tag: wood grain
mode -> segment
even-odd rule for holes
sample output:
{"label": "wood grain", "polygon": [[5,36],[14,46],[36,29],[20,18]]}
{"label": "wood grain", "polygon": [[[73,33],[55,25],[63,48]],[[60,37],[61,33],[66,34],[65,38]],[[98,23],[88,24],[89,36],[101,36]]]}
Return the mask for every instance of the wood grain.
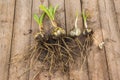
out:
{"label": "wood grain", "polygon": [[0,80],[7,80],[8,78],[9,63],[10,54],[11,44],[12,33],[13,25],[14,10],[14,6],[15,0],[10,0],[12,1],[6,0],[0,0]]}
{"label": "wood grain", "polygon": [[118,29],[118,25],[116,21],[115,15],[115,11],[114,7],[113,2],[112,0],[100,0],[99,2],[100,12],[100,16],[102,29],[104,40],[109,40],[107,41],[106,42],[105,48],[106,52],[107,60],[109,72],[110,80],[119,80],[120,78],[119,72],[118,71],[120,70],[119,63],[120,60],[117,58],[119,56],[120,48],[119,50],[120,45],[120,41]]}
{"label": "wood grain", "polygon": [[[11,55],[11,59],[14,58],[15,55],[18,55],[19,57],[17,57],[14,61],[16,61],[21,56],[26,54],[28,52],[28,48],[26,47],[30,46],[30,36],[29,32],[31,24],[31,5],[32,1],[31,3],[32,0],[16,0],[15,12],[14,27],[13,33],[12,46]],[[28,73],[30,72],[25,72],[27,73],[23,74],[28,68],[27,62],[16,62],[16,64],[12,64],[10,65],[10,69],[9,80],[28,80]]]}
{"label": "wood grain", "polygon": [[[81,15],[81,5],[80,0],[72,1],[74,0],[65,0],[65,5],[66,17],[66,21],[67,33],[69,33],[69,32],[74,26],[74,24],[76,16],[76,12],[78,12],[79,15],[78,26],[81,30],[83,27]],[[69,76],[70,74],[70,80],[88,80],[88,76],[87,73],[88,75],[87,71],[87,67],[85,63],[82,67],[83,67],[81,70],[81,64],[82,66],[80,57],[76,59],[76,64],[71,64],[70,62],[70,67],[69,65],[70,69],[69,72],[70,70]]]}
{"label": "wood grain", "polygon": [[[67,0],[0,0],[0,80],[32,80],[33,76],[34,76],[38,69],[41,69],[42,64],[38,61],[34,67],[30,72],[28,70],[24,75],[23,73],[28,69],[30,65],[30,61],[26,62],[20,61],[22,62],[17,62],[17,60],[22,56],[28,52],[28,46],[30,46],[35,43],[34,42],[34,35],[39,31],[37,23],[34,21],[33,17],[34,13],[41,15],[42,11],[39,9],[39,5],[42,4],[46,6],[52,5],[54,6],[59,5],[56,16],[56,20],[58,24],[58,26],[60,26],[66,29],[67,33],[74,27],[74,23],[76,14],[78,11],[79,15],[78,25],[80,29],[83,29],[83,23],[81,15],[81,11],[86,8],[90,13],[91,17],[88,21],[88,27],[92,28],[94,31],[94,38],[95,38],[93,46],[91,47],[91,51],[88,51],[89,55],[85,64],[84,64],[82,69],[80,68],[81,66],[81,59],[77,57],[76,65],[71,63],[69,65],[69,73],[65,75],[60,72],[62,71],[57,71],[53,76],[49,76],[48,71],[44,71],[34,79],[37,80],[120,80],[120,27],[120,0]],[[50,23],[48,17],[45,17],[44,23],[46,32],[49,31]],[[98,44],[103,41],[106,43],[104,49],[100,50],[98,48]],[[9,66],[10,61],[15,61],[16,63],[14,64],[10,64]],[[32,34],[30,34],[31,29],[32,30]],[[19,54],[20,56],[16,58]]]}
{"label": "wood grain", "polygon": [[[113,0],[113,2],[115,14],[114,17],[115,15],[115,20],[117,21],[115,21],[117,25],[117,30],[120,34],[120,5],[119,7],[120,0]],[[119,65],[117,66],[120,66],[120,51],[117,55],[118,57],[117,58],[117,62]],[[119,76],[120,74],[120,72],[118,72]],[[119,36],[120,38],[120,35],[118,35]],[[119,70],[120,71],[120,67]]]}
{"label": "wood grain", "polygon": [[114,15],[117,21],[116,21],[119,27],[118,31],[119,30],[120,33],[120,5],[119,7],[120,0],[113,0],[113,5],[115,13],[115,15]]}

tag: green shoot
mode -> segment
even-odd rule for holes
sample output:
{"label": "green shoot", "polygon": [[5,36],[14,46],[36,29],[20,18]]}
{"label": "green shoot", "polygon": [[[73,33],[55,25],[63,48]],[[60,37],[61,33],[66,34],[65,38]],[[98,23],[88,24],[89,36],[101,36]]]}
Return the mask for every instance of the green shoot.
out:
{"label": "green shoot", "polygon": [[34,14],[34,19],[37,23],[39,26],[40,32],[42,30],[43,26],[43,20],[45,16],[45,13],[44,13],[39,17],[38,15]]}
{"label": "green shoot", "polygon": [[78,28],[77,24],[78,20],[78,15],[79,17],[78,12],[76,12],[76,16],[75,25],[76,30]]}
{"label": "green shoot", "polygon": [[85,28],[87,29],[88,28],[87,21],[88,16],[83,9],[82,15],[84,23]]}
{"label": "green shoot", "polygon": [[39,22],[39,18],[35,13],[34,15],[34,20],[38,23],[36,24],[41,24]]}
{"label": "green shoot", "polygon": [[40,9],[42,10],[47,14],[50,19],[51,23],[52,23],[53,27],[57,27],[57,25],[55,21],[55,14],[58,7],[59,6],[52,7],[54,6],[51,6],[48,8],[43,5],[40,5]]}
{"label": "green shoot", "polygon": [[55,6],[55,8],[51,6],[48,8],[43,5],[40,5],[40,9],[42,10],[47,14],[51,21],[53,21],[55,18],[55,14],[58,7],[59,6]]}
{"label": "green shoot", "polygon": [[90,18],[90,14],[86,11],[83,10],[82,15],[84,23],[84,26],[85,28],[83,32],[84,35],[89,35],[93,34],[93,30],[89,28],[88,29],[87,20],[89,16]]}
{"label": "green shoot", "polygon": [[39,25],[40,26],[44,25],[43,24],[43,20],[45,16],[45,13],[43,13],[40,17],[35,14],[34,15],[34,19]]}

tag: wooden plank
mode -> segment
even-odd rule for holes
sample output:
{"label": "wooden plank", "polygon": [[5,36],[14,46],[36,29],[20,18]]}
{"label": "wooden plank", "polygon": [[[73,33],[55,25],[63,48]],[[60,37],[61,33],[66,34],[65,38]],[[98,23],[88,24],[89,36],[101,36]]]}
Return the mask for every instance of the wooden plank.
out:
{"label": "wooden plank", "polygon": [[[66,22],[67,32],[69,32],[74,26],[74,24],[76,16],[76,12],[78,12],[79,16],[78,25],[79,28],[82,28],[83,27],[81,15],[81,5],[80,0],[72,1],[74,0],[65,0],[65,4],[66,18]],[[80,57],[76,59],[76,65],[74,64],[70,64],[70,71],[69,76],[70,74],[70,80],[88,80],[88,78],[87,67],[85,63],[82,67],[83,67],[81,70],[81,58]]]}
{"label": "wooden plank", "polygon": [[[25,55],[26,54],[28,50],[27,47],[30,46],[30,35],[28,34],[30,29],[31,23],[31,6],[32,0],[16,0],[15,14],[14,27],[13,34],[12,45],[11,56],[13,59],[15,55],[19,55],[18,60],[21,55]],[[28,68],[27,62],[16,62],[16,64],[12,64],[10,65],[10,69],[9,80],[28,80],[28,72],[24,74],[23,74]],[[15,61],[17,60],[16,58]]]}
{"label": "wooden plank", "polygon": [[[116,15],[115,12],[114,5],[112,0],[99,0],[100,14],[101,22],[102,26],[103,36],[105,40],[107,39],[112,40],[112,41],[108,42],[110,41],[107,41],[105,47],[107,59],[109,72],[110,80],[120,80],[120,74],[119,76],[120,66],[120,62],[119,64],[120,59],[118,57],[120,53],[119,54],[120,50],[119,48],[120,46],[120,40],[118,28],[119,24],[118,26],[115,16]],[[113,40],[114,42],[112,42]]]}
{"label": "wooden plank", "polygon": [[[114,0],[114,4],[115,8],[116,12],[115,10],[115,16],[117,17],[115,17],[117,21],[116,21],[118,25],[117,28],[119,26],[118,32],[120,33],[120,4],[119,6],[120,0]],[[119,58],[118,56],[119,59],[116,60],[119,62],[117,62],[119,65],[120,66],[120,61],[119,63],[120,59],[120,55],[118,52],[118,54]],[[119,75],[120,77],[120,67],[119,69],[118,73]],[[120,36],[119,35],[119,37],[120,37]]]}
{"label": "wooden plank", "polygon": [[14,6],[15,0],[10,0],[12,1],[6,0],[0,0],[0,80],[7,80],[8,76],[9,65],[7,64],[9,64],[10,52],[11,44],[12,32],[13,24],[14,10]]}
{"label": "wooden plank", "polygon": [[[64,4],[64,0],[49,0],[49,5],[56,6],[58,5],[59,6],[57,10],[56,16],[56,20],[58,25],[59,26],[65,29],[66,29],[65,26],[65,13]],[[68,80],[68,76],[69,78],[68,74],[62,74],[60,70],[59,70],[52,75],[54,76],[51,76],[51,80]]]}
{"label": "wooden plank", "polygon": [[[46,6],[48,6],[48,0],[33,0],[33,6],[32,6],[32,36],[31,36],[31,45],[33,45],[36,42],[34,41],[34,36],[37,32],[39,32],[39,28],[38,25],[35,20],[33,19],[33,16],[34,14],[41,15],[42,14],[42,11],[39,8],[40,5],[42,4]],[[29,80],[32,80],[34,78],[34,80],[49,80],[49,75],[47,71],[41,72],[39,73],[39,70],[42,68],[42,63],[40,61],[37,61],[37,63],[35,64],[33,69],[31,69],[31,71],[30,71]],[[45,25],[45,30],[47,25]],[[38,75],[35,74],[39,73]],[[35,75],[37,76],[34,78]],[[46,23],[49,23],[45,21]]]}
{"label": "wooden plank", "polygon": [[101,43],[103,40],[102,32],[101,30],[101,26],[99,20],[100,22],[99,17],[99,11],[98,4],[98,0],[82,0],[82,7],[84,10],[88,10],[89,13],[91,18],[89,19],[88,23],[88,27],[92,28],[94,31],[94,37],[95,37],[93,45],[91,48],[91,51],[89,52],[88,61],[89,77],[90,80],[109,80],[107,69],[107,64],[105,55],[105,51],[103,50],[100,51],[98,47],[99,43]]}
{"label": "wooden plank", "polygon": [[116,17],[117,23],[119,26],[119,31],[120,29],[120,4],[119,6],[120,0],[113,0],[113,3],[115,10]]}

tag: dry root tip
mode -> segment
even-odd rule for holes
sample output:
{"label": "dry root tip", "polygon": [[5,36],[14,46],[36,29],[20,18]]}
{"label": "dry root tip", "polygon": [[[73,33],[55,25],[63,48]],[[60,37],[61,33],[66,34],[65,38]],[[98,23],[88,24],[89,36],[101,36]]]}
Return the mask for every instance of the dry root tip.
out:
{"label": "dry root tip", "polygon": [[100,50],[102,50],[105,43],[103,42],[101,42],[98,46]]}

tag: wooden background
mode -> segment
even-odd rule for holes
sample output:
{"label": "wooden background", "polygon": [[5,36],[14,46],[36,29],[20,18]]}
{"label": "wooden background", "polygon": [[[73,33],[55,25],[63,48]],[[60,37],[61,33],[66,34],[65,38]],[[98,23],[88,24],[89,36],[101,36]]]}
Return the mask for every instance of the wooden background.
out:
{"label": "wooden background", "polygon": [[[29,71],[21,77],[19,79],[19,75],[21,75],[26,69],[29,65],[28,65],[24,62],[17,63],[16,65],[9,64],[11,60],[12,57],[17,54],[25,54],[26,52],[26,46],[28,46],[32,45],[33,41],[33,36],[38,30],[38,26],[34,20],[33,19],[33,15],[34,13],[41,14],[41,12],[39,9],[39,4],[43,4],[47,6],[52,5],[54,6],[58,4],[59,6],[56,17],[57,20],[59,25],[67,29],[68,32],[72,27],[73,27],[75,19],[75,15],[76,11],[78,11],[80,16],[82,10],[85,9],[89,10],[90,12],[91,17],[89,21],[88,26],[94,30],[95,31],[94,35],[95,39],[93,46],[91,47],[92,49],[89,53],[89,55],[86,62],[83,66],[84,66],[81,70],[80,67],[80,59],[77,60],[78,65],[73,65],[69,66],[69,73],[64,75],[59,72],[61,71],[57,71],[53,76],[48,76],[48,72],[44,72],[35,79],[36,80],[120,80],[120,0],[0,0],[0,80],[32,80],[32,78],[35,72],[37,72],[36,69],[41,67],[36,65],[36,68],[31,71]],[[99,50],[98,48],[98,44],[104,40],[105,42],[105,46],[103,50]],[[80,17],[79,15],[79,21],[78,26],[83,29],[83,22],[81,16]],[[32,33],[30,33],[30,30],[32,30]],[[42,64],[39,61],[38,64]]]}

